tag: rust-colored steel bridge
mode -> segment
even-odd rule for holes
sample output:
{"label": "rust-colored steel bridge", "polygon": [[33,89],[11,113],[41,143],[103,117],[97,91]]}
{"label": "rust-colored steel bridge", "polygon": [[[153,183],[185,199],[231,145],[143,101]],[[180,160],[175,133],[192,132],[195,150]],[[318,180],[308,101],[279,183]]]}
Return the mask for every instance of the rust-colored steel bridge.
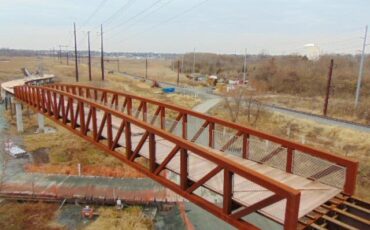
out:
{"label": "rust-colored steel bridge", "polygon": [[258,228],[244,219],[250,213],[257,213],[283,225],[285,229],[298,229],[299,219],[329,200],[341,193],[352,195],[355,189],[358,162],[255,130],[241,125],[166,103],[125,93],[88,86],[78,85],[57,84],[44,87],[26,85],[15,87],[15,97],[106,152],[129,165],[223,220],[240,229],[254,229]]}

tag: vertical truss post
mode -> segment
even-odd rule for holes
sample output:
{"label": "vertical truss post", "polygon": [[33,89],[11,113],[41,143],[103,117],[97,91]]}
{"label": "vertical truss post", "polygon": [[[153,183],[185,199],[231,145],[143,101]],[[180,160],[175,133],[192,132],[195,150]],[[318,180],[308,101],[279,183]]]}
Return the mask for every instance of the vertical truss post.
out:
{"label": "vertical truss post", "polygon": [[131,135],[131,125],[130,123],[126,121],[125,128],[125,136],[126,150],[127,158],[130,159],[132,154],[132,150]]}
{"label": "vertical truss post", "polygon": [[86,130],[85,123],[85,119],[84,104],[83,102],[79,102],[79,109],[80,125],[80,131],[83,133],[85,133],[85,128]]}
{"label": "vertical truss post", "polygon": [[143,121],[145,121],[146,123],[147,119],[147,102],[143,101],[142,104],[143,102],[143,108],[142,106],[143,114]]}
{"label": "vertical truss post", "polygon": [[47,111],[49,115],[50,117],[52,113],[51,110],[51,95],[50,91],[45,92],[47,93]]}
{"label": "vertical truss post", "polygon": [[163,106],[161,107],[160,118],[160,123],[161,129],[163,129],[164,131],[165,127],[165,107]]}
{"label": "vertical truss post", "polygon": [[243,147],[242,158],[245,159],[249,159],[249,134],[243,133]]}
{"label": "vertical truss post", "polygon": [[[34,88],[30,88],[30,96],[31,100],[29,104],[32,106],[34,106],[35,101],[34,94],[35,96],[34,92]],[[16,95],[16,91],[14,91],[15,93],[15,97]]]}
{"label": "vertical truss post", "polygon": [[297,229],[298,219],[299,210],[300,198],[301,193],[296,194],[296,195],[288,197],[286,204],[285,212],[285,216],[284,229],[289,230],[295,230]]}
{"label": "vertical truss post", "polygon": [[214,136],[215,124],[214,122],[210,122],[209,125],[209,147],[214,148]]}
{"label": "vertical truss post", "polygon": [[47,112],[46,105],[46,94],[44,89],[42,89],[41,95],[42,93],[41,97],[42,95],[42,109],[43,113],[46,113]]}
{"label": "vertical truss post", "polygon": [[64,124],[66,114],[65,107],[64,99],[64,95],[60,95],[60,98],[59,99],[61,103],[61,114],[63,122]]}
{"label": "vertical truss post", "polygon": [[180,151],[180,183],[181,189],[186,190],[188,186],[188,154],[187,150],[182,148]]}
{"label": "vertical truss post", "polygon": [[108,145],[109,149],[112,149],[113,140],[112,127],[112,117],[111,113],[107,113],[107,137]]}
{"label": "vertical truss post", "polygon": [[97,131],[98,133],[97,126],[97,120],[96,109],[95,107],[91,107],[92,121],[93,138],[93,140],[95,140],[97,139]]}
{"label": "vertical truss post", "polygon": [[153,172],[156,170],[156,150],[155,135],[153,133],[149,133],[149,169],[152,173]]}
{"label": "vertical truss post", "polygon": [[75,123],[74,114],[73,99],[74,98],[70,97],[68,98],[70,107],[69,109],[70,111],[70,119],[72,128],[75,128]]}
{"label": "vertical truss post", "polygon": [[41,108],[40,104],[41,100],[40,98],[39,89],[38,88],[34,88],[36,89],[36,105],[37,103],[36,107],[39,112]]}
{"label": "vertical truss post", "polygon": [[114,94],[114,98],[115,100],[114,101],[115,109],[118,110],[118,106],[119,102],[118,98],[119,98],[117,93]]}
{"label": "vertical truss post", "polygon": [[94,89],[94,100],[97,101],[98,99],[98,93],[97,89]]}
{"label": "vertical truss post", "polygon": [[292,148],[288,148],[287,151],[287,159],[286,168],[286,172],[291,173],[292,173],[293,169],[293,150]]}
{"label": "vertical truss post", "polygon": [[187,114],[184,113],[182,117],[182,137],[185,139],[187,139]]}
{"label": "vertical truss post", "polygon": [[31,88],[32,98],[33,102],[32,100],[32,104],[35,108],[36,104],[36,88],[32,87],[34,88]]}
{"label": "vertical truss post", "polygon": [[29,101],[28,88],[25,88],[24,93],[24,100],[27,104]]}
{"label": "vertical truss post", "polygon": [[56,92],[53,92],[53,103],[54,107],[53,109],[54,113],[54,117],[57,119],[59,118],[58,103]]}
{"label": "vertical truss post", "polygon": [[131,97],[127,97],[127,114],[130,115],[131,115],[132,109],[132,98]]}
{"label": "vertical truss post", "polygon": [[347,167],[345,180],[344,191],[346,194],[353,195],[355,191],[356,185],[356,180],[359,164],[358,162],[352,164],[348,167]]}
{"label": "vertical truss post", "polygon": [[233,172],[225,168],[224,171],[224,176],[223,201],[223,212],[226,214],[230,214],[232,211],[232,205],[233,187]]}

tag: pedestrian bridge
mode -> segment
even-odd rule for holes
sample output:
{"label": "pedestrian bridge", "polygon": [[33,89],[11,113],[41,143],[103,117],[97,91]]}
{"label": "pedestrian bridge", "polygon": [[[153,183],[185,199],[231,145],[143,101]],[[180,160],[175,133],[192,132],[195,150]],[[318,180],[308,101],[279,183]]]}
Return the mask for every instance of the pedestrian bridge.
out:
{"label": "pedestrian bridge", "polygon": [[350,159],[300,144],[221,119],[190,110],[174,105],[125,93],[88,86],[78,85],[55,84],[44,87],[27,85],[14,87],[14,94],[17,99],[33,108],[106,152],[143,173],[192,202],[239,229],[257,229],[254,225],[248,222],[245,217],[252,213],[257,213],[283,225],[285,229],[297,229],[299,219],[329,200],[341,193],[352,195],[355,189],[358,162]]}

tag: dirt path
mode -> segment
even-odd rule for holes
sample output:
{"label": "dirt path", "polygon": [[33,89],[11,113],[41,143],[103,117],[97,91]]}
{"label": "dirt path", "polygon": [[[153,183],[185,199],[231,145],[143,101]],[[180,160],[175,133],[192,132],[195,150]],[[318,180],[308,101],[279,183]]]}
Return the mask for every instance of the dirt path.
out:
{"label": "dirt path", "polygon": [[202,113],[206,113],[211,109],[216,106],[216,105],[222,101],[222,99],[220,98],[213,98],[215,99],[210,99],[206,100],[200,104],[199,104],[193,108],[194,111]]}

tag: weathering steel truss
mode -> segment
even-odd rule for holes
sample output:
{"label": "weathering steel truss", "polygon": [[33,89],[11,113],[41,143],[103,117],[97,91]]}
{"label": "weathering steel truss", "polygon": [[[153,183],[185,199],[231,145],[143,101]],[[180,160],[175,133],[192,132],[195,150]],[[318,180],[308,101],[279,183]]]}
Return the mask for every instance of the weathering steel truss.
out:
{"label": "weathering steel truss", "polygon": [[[266,164],[284,171],[340,188],[345,193],[350,195],[354,193],[358,163],[351,160],[296,143],[218,118],[199,113],[177,106],[125,93],[93,87],[78,85],[64,85],[59,84],[46,87],[22,86],[15,88],[15,96],[35,109],[76,134],[89,141],[106,152],[131,166],[180,195],[240,229],[256,229],[256,227],[244,220],[244,216],[285,200],[284,229],[296,229],[297,225],[301,192],[251,169],[244,167],[221,154],[215,154],[215,151],[228,153],[263,164]],[[241,181],[269,191],[271,195],[258,199],[249,205],[242,204],[234,194],[235,181]],[[194,160],[199,159],[214,167],[204,168],[201,176],[195,177],[192,169]],[[198,192],[202,187],[221,199],[212,200]],[[222,175],[221,187],[217,188],[208,182],[217,176]],[[161,145],[171,146],[169,152],[163,152]],[[177,161],[178,167],[169,167],[171,161]],[[139,161],[138,158],[145,158],[146,162]],[[172,173],[175,177],[169,177],[167,172]]]}

